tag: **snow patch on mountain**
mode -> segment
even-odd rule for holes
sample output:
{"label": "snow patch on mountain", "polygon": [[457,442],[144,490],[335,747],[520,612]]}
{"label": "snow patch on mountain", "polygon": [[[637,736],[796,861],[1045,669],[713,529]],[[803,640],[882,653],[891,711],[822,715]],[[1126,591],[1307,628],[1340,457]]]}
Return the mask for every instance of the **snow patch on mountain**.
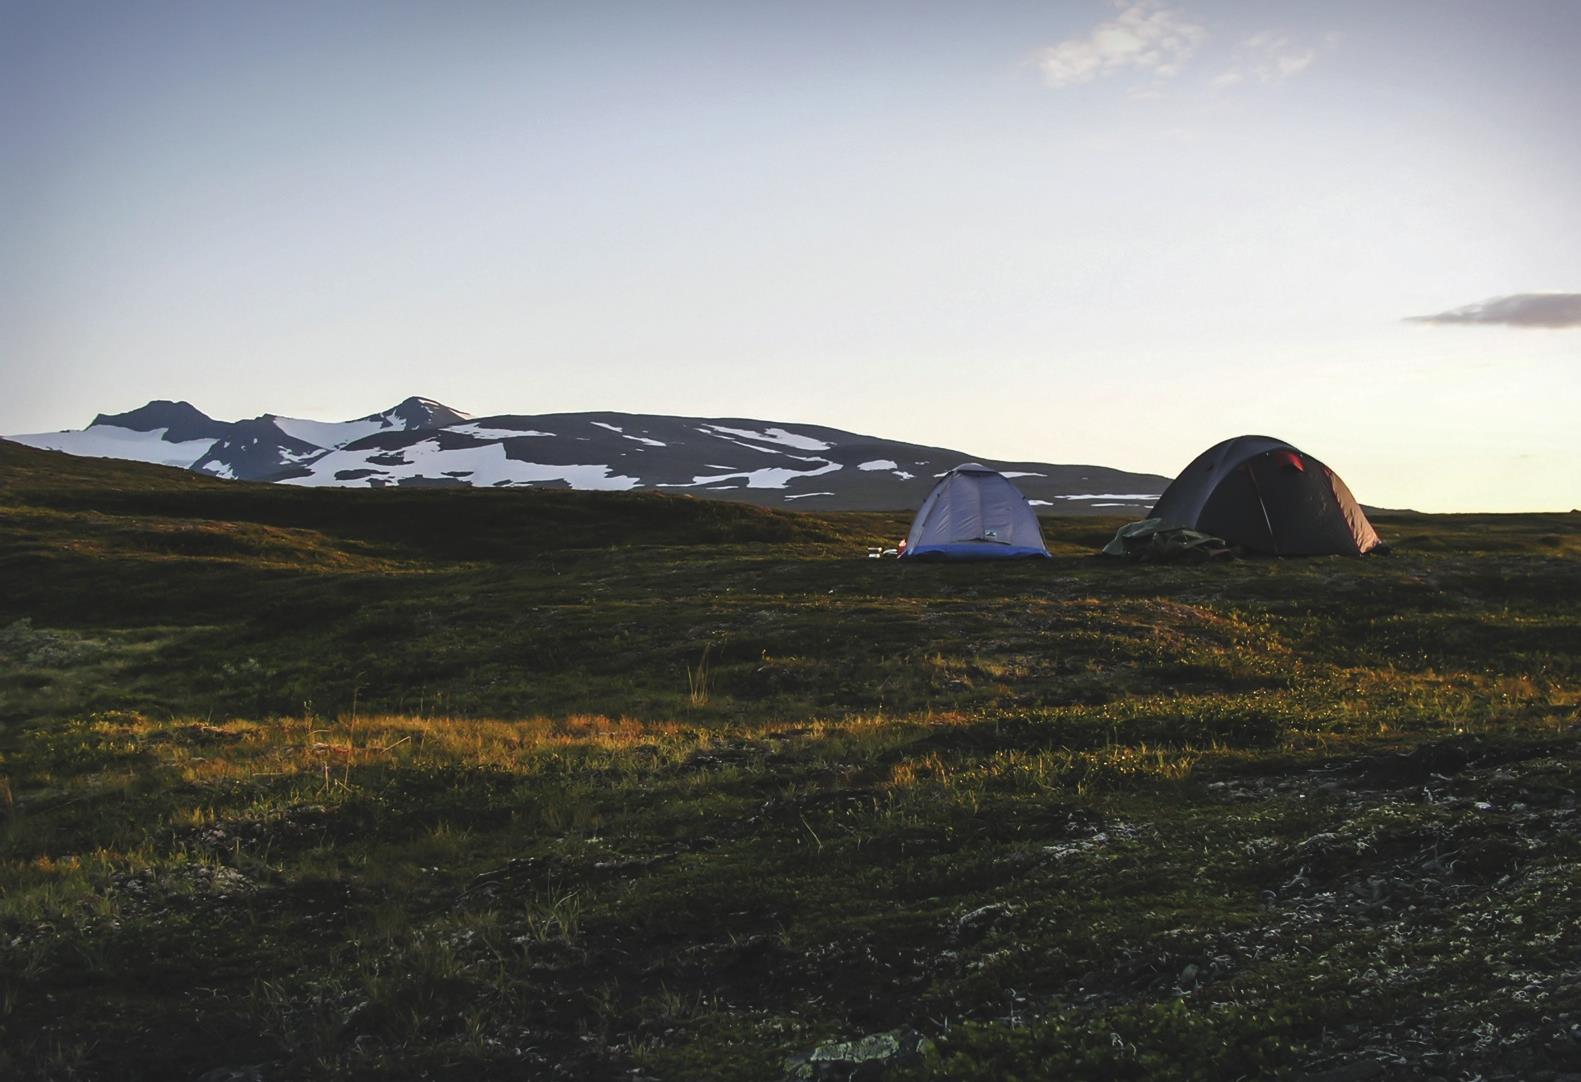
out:
{"label": "snow patch on mountain", "polygon": [[747,481],[745,487],[753,489],[784,489],[790,481],[818,476],[837,471],[843,468],[841,464],[827,461],[824,466],[810,471],[801,471],[779,467],[769,467],[756,470],[717,475],[695,476],[691,482],[671,483],[661,483],[655,487],[666,488],[685,488],[716,484],[720,482],[739,479]]}
{"label": "snow patch on mountain", "polygon": [[762,432],[749,429],[742,429],[714,424],[706,426],[717,432],[758,442],[768,443],[799,450],[820,451],[830,450],[831,446],[828,442],[793,433],[784,428],[779,427],[769,428]]}
{"label": "snow patch on mountain", "polygon": [[397,484],[401,481],[440,476],[463,478],[474,486],[487,487],[560,480],[579,490],[630,490],[641,483],[639,478],[614,474],[609,466],[593,464],[538,464],[509,458],[502,443],[447,450],[441,449],[436,439],[427,439],[394,453],[373,449],[335,451],[313,463],[314,472],[308,476],[285,478],[283,483],[306,486]]}
{"label": "snow patch on mountain", "polygon": [[479,423],[468,423],[448,426],[443,430],[475,437],[481,439],[496,440],[519,437],[555,437],[556,433],[536,430],[517,430],[487,427]]}
{"label": "snow patch on mountain", "polygon": [[911,480],[916,475],[900,469],[895,461],[887,459],[878,459],[860,463],[857,467],[860,471],[874,472],[885,471],[891,473],[900,480]]}
{"label": "snow patch on mountain", "polygon": [[603,422],[593,421],[592,425],[603,428],[622,436],[623,438],[649,446],[660,447],[667,447],[666,443],[643,436],[630,435],[624,432],[623,428]]}
{"label": "snow patch on mountain", "polygon": [[207,453],[217,440],[207,438],[176,442],[164,440],[168,428],[139,431],[111,425],[94,424],[83,430],[10,436],[13,441],[40,449],[55,450],[78,456],[121,459],[168,466],[190,467]]}
{"label": "snow patch on mountain", "polygon": [[758,453],[779,454],[783,452],[771,447],[757,445],[745,442],[719,432],[711,431],[707,428],[699,427],[694,430],[706,436],[725,441]]}
{"label": "snow patch on mountain", "polygon": [[356,420],[378,422],[387,429],[408,430],[437,428],[472,420],[472,415],[452,408],[431,399],[414,396],[404,400],[388,410]]}
{"label": "snow patch on mountain", "polygon": [[[368,419],[344,422],[323,422],[297,418],[274,416],[274,423],[285,434],[298,440],[324,448],[340,448],[373,433],[388,430],[391,426],[381,421]],[[395,427],[404,428],[404,424]]]}
{"label": "snow patch on mountain", "polygon": [[1137,502],[1156,502],[1160,497],[1161,493],[1104,493],[1100,494],[1056,494],[1055,499],[1064,500],[1095,501],[1099,500]]}
{"label": "snow patch on mountain", "polygon": [[426,408],[433,413],[453,414],[463,419],[469,419],[472,415],[460,410],[455,409],[435,400],[418,396],[406,401],[413,401]]}

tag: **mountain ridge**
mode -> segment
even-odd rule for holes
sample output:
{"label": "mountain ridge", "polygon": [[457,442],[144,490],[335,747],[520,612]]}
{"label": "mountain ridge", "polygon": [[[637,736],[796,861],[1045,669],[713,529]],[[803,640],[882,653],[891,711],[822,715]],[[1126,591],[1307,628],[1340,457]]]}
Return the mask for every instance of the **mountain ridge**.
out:
{"label": "mountain ridge", "polygon": [[977,461],[1008,475],[1037,507],[1080,513],[1127,514],[1146,510],[1168,484],[1168,478],[1094,465],[998,460],[951,449],[855,433],[829,426],[739,417],[706,417],[602,411],[472,416],[432,399],[412,396],[386,410],[347,421],[327,422],[268,413],[237,421],[218,421],[186,401],[156,400],[121,414],[97,414],[86,429],[8,437],[30,446],[93,457],[118,458],[177,466],[219,478],[311,486],[376,487],[396,486],[553,487],[594,490],[678,492],[768,506],[844,510],[898,509],[917,506],[938,477],[965,461]]}

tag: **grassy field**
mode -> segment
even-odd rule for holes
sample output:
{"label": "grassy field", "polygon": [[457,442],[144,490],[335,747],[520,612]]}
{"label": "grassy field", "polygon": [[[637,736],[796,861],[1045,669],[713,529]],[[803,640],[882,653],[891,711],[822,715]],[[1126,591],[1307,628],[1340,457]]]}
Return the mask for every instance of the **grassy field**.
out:
{"label": "grassy field", "polygon": [[919,567],[863,558],[866,545],[900,537],[907,515],[802,515],[676,498],[539,491],[324,492],[238,485],[152,467],[74,459],[0,444],[0,1079],[20,1079],[977,1079],[1572,1079],[1581,1068],[1581,515],[1377,516],[1393,556],[1141,566],[1093,557],[1116,521],[1046,518],[1053,562]]}

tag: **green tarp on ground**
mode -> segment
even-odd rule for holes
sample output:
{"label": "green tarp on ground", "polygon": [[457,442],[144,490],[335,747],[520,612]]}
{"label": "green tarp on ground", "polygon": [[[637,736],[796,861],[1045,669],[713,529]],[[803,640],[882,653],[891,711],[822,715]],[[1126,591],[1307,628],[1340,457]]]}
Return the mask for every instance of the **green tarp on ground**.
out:
{"label": "green tarp on ground", "polygon": [[1171,525],[1158,518],[1149,518],[1120,527],[1115,536],[1102,550],[1105,555],[1148,562],[1201,561],[1230,554],[1231,548],[1223,539],[1181,526]]}

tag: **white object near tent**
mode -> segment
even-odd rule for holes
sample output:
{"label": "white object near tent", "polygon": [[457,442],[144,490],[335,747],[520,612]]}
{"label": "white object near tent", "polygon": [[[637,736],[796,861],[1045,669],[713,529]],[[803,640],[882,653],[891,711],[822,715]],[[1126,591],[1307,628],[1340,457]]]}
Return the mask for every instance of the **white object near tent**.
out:
{"label": "white object near tent", "polygon": [[976,463],[966,463],[947,473],[928,495],[917,514],[908,535],[903,558],[971,559],[1050,558],[1035,514],[1020,491],[1003,475]]}

